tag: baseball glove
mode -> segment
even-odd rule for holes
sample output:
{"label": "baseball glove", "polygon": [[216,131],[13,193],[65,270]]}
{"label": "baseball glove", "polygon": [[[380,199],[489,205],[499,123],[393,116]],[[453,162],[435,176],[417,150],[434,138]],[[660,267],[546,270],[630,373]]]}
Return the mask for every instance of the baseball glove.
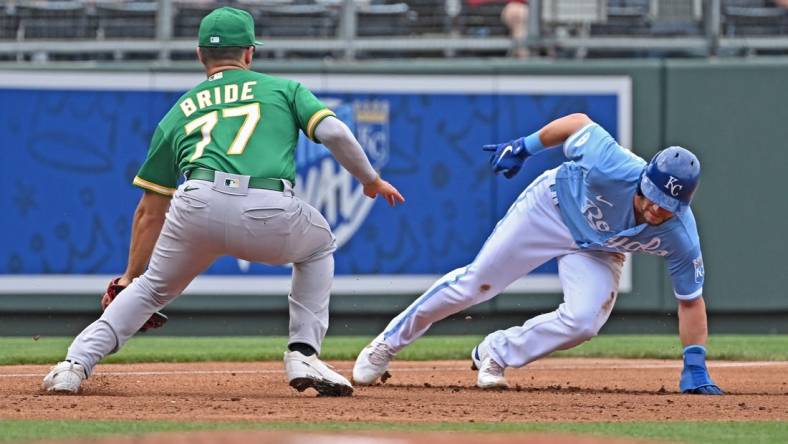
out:
{"label": "baseball glove", "polygon": [[[101,307],[104,311],[110,304],[126,286],[119,284],[120,277],[111,280],[104,295],[101,298]],[[139,332],[145,332],[149,329],[162,327],[167,322],[168,318],[167,316],[160,312],[155,312],[145,323],[140,329]]]}

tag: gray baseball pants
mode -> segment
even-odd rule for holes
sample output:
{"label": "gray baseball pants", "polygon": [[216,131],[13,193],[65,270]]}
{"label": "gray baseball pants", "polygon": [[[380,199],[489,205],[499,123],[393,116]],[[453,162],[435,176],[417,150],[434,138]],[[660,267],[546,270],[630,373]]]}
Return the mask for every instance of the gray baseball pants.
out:
{"label": "gray baseball pants", "polygon": [[66,358],[84,365],[89,374],[102,358],[117,351],[133,336],[152,314],[176,299],[194,278],[210,266],[219,256],[228,255],[253,262],[279,265],[293,263],[291,291],[289,298],[289,341],[310,344],[318,353],[328,326],[328,306],[334,270],[335,239],[326,220],[317,210],[295,196],[287,183],[284,192],[246,188],[245,180],[229,182],[224,179],[244,177],[217,173],[214,182],[190,180],[180,186],[173,197],[160,235],[156,244],[146,272],[130,284],[107,308],[99,319],[88,326],[77,336],[69,348]]}

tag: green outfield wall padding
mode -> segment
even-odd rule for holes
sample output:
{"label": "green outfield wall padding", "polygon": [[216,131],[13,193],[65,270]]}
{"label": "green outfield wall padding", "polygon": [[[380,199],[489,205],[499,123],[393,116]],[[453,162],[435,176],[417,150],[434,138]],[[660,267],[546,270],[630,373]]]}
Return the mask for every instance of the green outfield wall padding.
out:
{"label": "green outfield wall padding", "polygon": [[706,276],[704,291],[708,303],[714,310],[761,311],[788,309],[788,231],[788,189],[786,185],[786,169],[788,165],[788,61],[759,62],[723,61],[706,62],[672,61],[666,64],[665,95],[665,143],[670,144],[684,144],[697,153],[702,165],[701,185],[696,195],[697,205],[693,205],[701,234]]}

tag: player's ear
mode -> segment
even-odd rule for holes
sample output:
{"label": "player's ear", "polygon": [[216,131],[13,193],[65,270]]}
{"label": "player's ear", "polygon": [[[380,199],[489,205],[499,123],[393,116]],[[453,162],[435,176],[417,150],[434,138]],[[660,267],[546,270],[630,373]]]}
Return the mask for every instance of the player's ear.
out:
{"label": "player's ear", "polygon": [[199,47],[197,47],[196,50],[196,54],[198,58],[199,61],[204,65],[205,63],[202,56],[201,51]]}
{"label": "player's ear", "polygon": [[247,49],[244,53],[244,61],[247,65],[251,65],[251,64],[255,50],[255,46],[251,46],[247,48]]}

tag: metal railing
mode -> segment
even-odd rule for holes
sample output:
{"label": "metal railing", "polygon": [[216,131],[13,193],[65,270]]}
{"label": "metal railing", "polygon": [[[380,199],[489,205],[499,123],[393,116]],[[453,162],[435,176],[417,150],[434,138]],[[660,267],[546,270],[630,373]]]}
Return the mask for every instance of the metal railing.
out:
{"label": "metal railing", "polygon": [[266,43],[257,49],[261,56],[272,58],[305,58],[326,57],[346,59],[432,56],[437,57],[477,56],[516,54],[517,48],[527,48],[531,56],[584,57],[679,55],[692,56],[788,53],[788,12],[771,0],[530,0],[520,25],[527,30],[521,37],[511,37],[508,0],[142,0],[8,0],[0,4],[0,60],[35,61],[82,60],[175,60],[192,59],[200,19],[216,6],[229,5],[246,9],[255,17],[257,35]]}

